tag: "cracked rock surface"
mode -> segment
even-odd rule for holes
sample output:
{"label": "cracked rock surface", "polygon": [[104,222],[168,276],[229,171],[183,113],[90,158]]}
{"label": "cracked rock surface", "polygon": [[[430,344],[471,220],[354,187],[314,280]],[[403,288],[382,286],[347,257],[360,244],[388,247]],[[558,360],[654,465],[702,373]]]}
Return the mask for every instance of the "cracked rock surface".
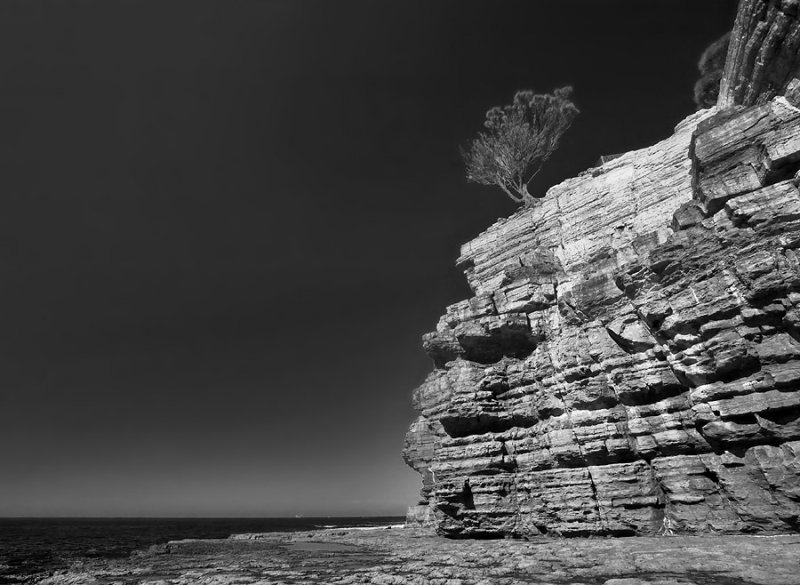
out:
{"label": "cracked rock surface", "polygon": [[800,76],[800,0],[741,0],[735,24],[731,34],[731,46],[728,53],[719,96],[719,104],[724,107],[737,104],[746,105],[762,103],[775,96],[785,92],[788,84],[793,78]]}
{"label": "cracked rock surface", "polygon": [[98,560],[80,564],[40,581],[39,585],[139,584],[144,585],[311,585],[316,584],[439,585],[797,585],[800,566],[800,536],[755,537],[751,536],[569,539],[458,541],[443,539],[412,529],[359,531],[334,530],[317,532],[244,535],[232,539],[180,541],[158,546],[123,560]]}

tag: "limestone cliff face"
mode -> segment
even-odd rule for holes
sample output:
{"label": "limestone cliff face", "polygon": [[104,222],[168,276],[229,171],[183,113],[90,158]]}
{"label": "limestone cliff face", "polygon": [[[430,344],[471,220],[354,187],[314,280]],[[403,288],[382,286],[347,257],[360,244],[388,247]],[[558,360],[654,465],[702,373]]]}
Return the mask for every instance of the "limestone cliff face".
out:
{"label": "limestone cliff face", "polygon": [[522,209],[463,246],[460,261],[475,296],[450,307],[423,343],[436,368],[413,396],[420,415],[408,432],[404,457],[423,477],[422,500],[410,515],[450,536],[653,534],[663,531],[720,532],[800,530],[800,196],[800,109],[793,84],[786,94],[757,105],[704,110],[682,122],[670,138],[650,148],[632,152],[552,188],[538,207]]}

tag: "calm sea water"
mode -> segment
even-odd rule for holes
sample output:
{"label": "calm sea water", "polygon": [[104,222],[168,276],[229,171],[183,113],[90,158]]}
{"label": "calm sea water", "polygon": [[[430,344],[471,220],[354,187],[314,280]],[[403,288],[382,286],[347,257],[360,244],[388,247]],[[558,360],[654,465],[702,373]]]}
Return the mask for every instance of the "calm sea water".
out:
{"label": "calm sea water", "polygon": [[317,518],[216,519],[0,519],[0,584],[5,585],[31,582],[82,558],[93,557],[126,557],[133,551],[171,540],[187,538],[224,538],[237,533],[311,530],[324,527],[364,526],[403,523],[403,517],[359,517],[337,518]]}

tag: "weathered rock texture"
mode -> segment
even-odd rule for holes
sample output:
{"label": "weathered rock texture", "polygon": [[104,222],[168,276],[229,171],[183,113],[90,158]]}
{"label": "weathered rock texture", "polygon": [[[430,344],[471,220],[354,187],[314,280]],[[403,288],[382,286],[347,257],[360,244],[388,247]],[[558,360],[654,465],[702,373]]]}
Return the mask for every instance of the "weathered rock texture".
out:
{"label": "weathered rock texture", "polygon": [[800,0],[741,0],[733,30],[724,73],[720,89],[719,104],[723,109],[736,104],[751,105],[765,102],[773,97],[784,93],[789,82],[800,75]]}
{"label": "weathered rock texture", "polygon": [[650,148],[632,152],[550,189],[540,207],[520,209],[464,246],[459,260],[475,296],[449,307],[434,332],[424,336],[424,346],[436,368],[413,396],[420,415],[407,433],[405,460],[423,475],[422,502],[409,516],[450,536],[652,534],[663,532],[770,532],[800,530],[800,224],[800,108],[790,92],[760,105],[701,111],[678,125],[674,136]]}
{"label": "weathered rock texture", "polygon": [[157,545],[122,559],[94,558],[75,563],[71,568],[35,582],[40,585],[350,585],[354,584],[399,585],[797,585],[800,535],[785,535],[767,539],[741,535],[724,537],[684,536],[671,538],[667,547],[663,538],[551,540],[537,543],[514,540],[470,542],[445,540],[421,531],[406,529],[378,530],[331,530],[308,532],[239,535],[227,540],[186,540]]}

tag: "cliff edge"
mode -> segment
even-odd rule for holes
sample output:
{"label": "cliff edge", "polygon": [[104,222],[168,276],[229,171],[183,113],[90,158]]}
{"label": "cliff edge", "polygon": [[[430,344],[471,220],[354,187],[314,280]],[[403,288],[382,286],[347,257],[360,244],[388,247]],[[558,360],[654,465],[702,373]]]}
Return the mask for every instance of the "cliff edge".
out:
{"label": "cliff edge", "polygon": [[420,503],[409,511],[409,518],[453,537],[672,533],[677,532],[800,532],[800,112],[799,1],[742,0],[733,32],[717,107],[701,111],[680,123],[671,137],[647,149],[631,152],[551,188],[539,207],[521,209],[463,246],[458,265],[464,269],[474,296],[450,307],[422,344],[436,367],[412,398],[419,415],[409,430],[403,457],[424,478]]}

